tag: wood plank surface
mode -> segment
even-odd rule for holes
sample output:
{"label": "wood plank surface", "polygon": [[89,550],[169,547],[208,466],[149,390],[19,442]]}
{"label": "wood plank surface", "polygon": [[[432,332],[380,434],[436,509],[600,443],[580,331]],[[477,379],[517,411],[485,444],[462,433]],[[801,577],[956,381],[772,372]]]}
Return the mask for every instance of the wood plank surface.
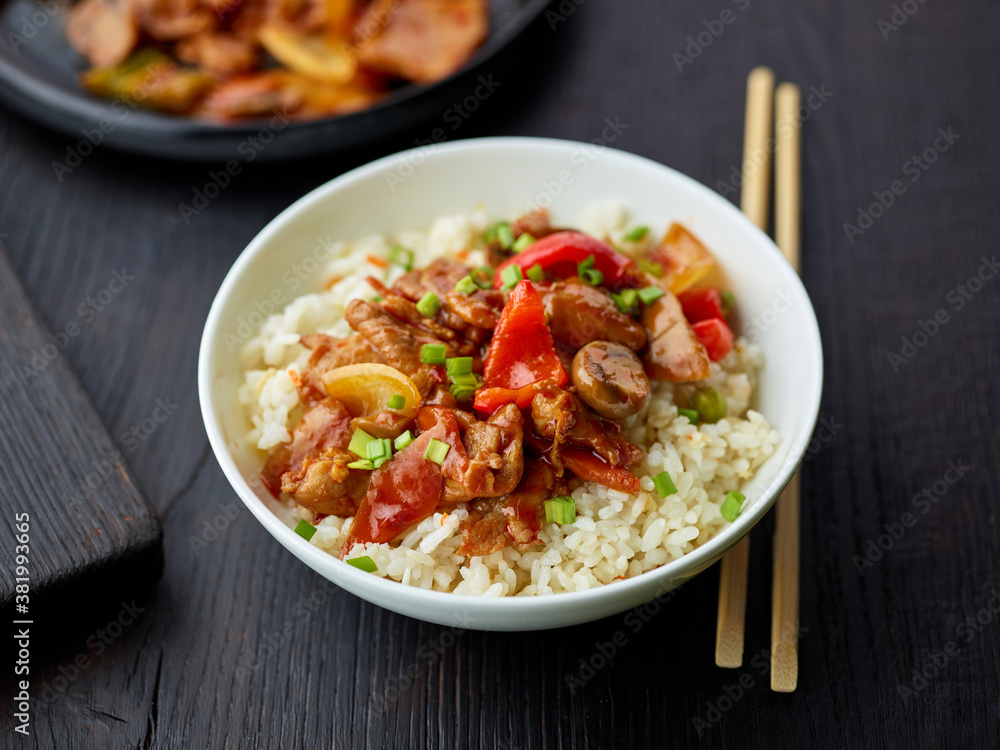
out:
{"label": "wood plank surface", "polygon": [[[542,29],[540,44],[520,50],[526,64],[448,138],[517,133],[592,141],[613,121],[621,132],[610,145],[664,162],[737,200],[745,74],[758,64],[801,86],[809,117],[803,124],[803,278],[818,313],[827,365],[820,425],[801,475],[801,614],[799,689],[784,695],[769,690],[771,518],[752,534],[744,668],[724,671],[712,664],[718,572],[707,571],[665,602],[564,631],[523,634],[457,633],[386,612],[327,585],[274,542],[240,504],[211,455],[200,421],[195,376],[198,341],[211,300],[238,253],[265,223],[298,197],[351,166],[427,138],[438,122],[367,152],[273,167],[253,163],[198,215],[185,222],[177,208],[209,180],[209,167],[98,152],[58,180],[52,169],[73,142],[0,112],[0,225],[15,266],[54,331],[62,330],[123,266],[136,278],[66,345],[66,354],[164,522],[165,572],[131,624],[108,644],[67,615],[63,635],[32,644],[32,689],[48,691],[34,703],[31,737],[8,735],[14,692],[7,682],[0,694],[5,746],[49,748],[339,748],[1000,747],[1000,550],[997,541],[1000,283],[994,264],[1000,238],[1000,138],[1000,48],[995,41],[1000,5],[984,1],[925,3],[891,31],[892,3],[758,0],[589,2],[566,0]],[[149,417],[161,398],[179,407],[130,451],[123,437]],[[600,654],[620,631],[626,640],[608,661]]]}

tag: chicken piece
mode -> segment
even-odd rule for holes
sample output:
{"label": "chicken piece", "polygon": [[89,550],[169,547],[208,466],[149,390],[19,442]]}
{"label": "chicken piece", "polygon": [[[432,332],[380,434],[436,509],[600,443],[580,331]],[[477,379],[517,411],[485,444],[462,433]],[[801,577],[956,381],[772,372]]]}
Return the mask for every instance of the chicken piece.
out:
{"label": "chicken piece", "polygon": [[511,229],[515,238],[519,237],[523,234],[529,234],[536,240],[553,233],[557,231],[551,224],[549,218],[549,213],[547,209],[542,208],[526,213],[511,223]]}
{"label": "chicken piece", "polygon": [[201,116],[225,122],[229,122],[246,118],[269,117],[278,112],[285,116],[293,115],[302,108],[304,100],[300,93],[286,86],[286,73],[280,70],[272,70],[263,72],[246,74],[221,83],[211,90],[201,104],[196,113]]}
{"label": "chicken piece", "polygon": [[314,454],[307,455],[299,468],[284,473],[281,477],[281,491],[289,495],[296,503],[317,513],[347,517],[354,516],[359,501],[365,496],[369,483],[369,472],[360,470],[352,471],[346,466],[357,458],[351,454],[336,448],[329,448]]}
{"label": "chicken piece", "polygon": [[444,298],[452,311],[467,324],[476,328],[491,331],[496,328],[505,303],[503,293],[493,289],[479,289],[470,295],[464,295],[457,292],[449,292]]}
{"label": "chicken piece", "polygon": [[229,33],[202,33],[180,40],[177,45],[176,53],[179,60],[192,64],[217,77],[226,78],[248,71],[256,67],[259,61],[258,49],[255,45]]}
{"label": "chicken piece", "polygon": [[92,65],[101,68],[113,67],[123,62],[135,48],[139,37],[138,19],[128,0],[84,0],[70,9],[66,30],[67,40],[74,49],[89,60]]}
{"label": "chicken piece", "polygon": [[292,441],[277,448],[272,454],[260,475],[262,482],[275,497],[280,493],[282,484],[281,479],[286,472],[300,470],[308,456],[319,454],[328,449],[339,449],[346,450],[352,436],[351,417],[341,402],[335,399],[327,398],[308,409],[292,433]]}
{"label": "chicken piece", "polygon": [[488,9],[486,0],[375,0],[355,25],[354,41],[359,61],[362,65],[381,72],[420,83],[431,83],[446,77],[461,68],[488,34]]}
{"label": "chicken piece", "polygon": [[671,292],[664,290],[664,295],[651,304],[644,307],[642,318],[650,343],[643,360],[647,372],[651,380],[681,382],[706,379],[710,374],[710,361],[704,346],[697,337],[684,315],[680,303]]}
{"label": "chicken piece", "polygon": [[471,504],[468,517],[460,525],[463,539],[457,554],[468,556],[480,556],[490,554],[511,545],[522,552],[542,542],[536,538],[544,517],[544,502],[552,497],[566,493],[566,488],[550,466],[540,461],[529,461],[526,466],[521,481],[514,491],[502,497],[477,500]]}
{"label": "chicken piece", "polygon": [[301,337],[301,344],[312,351],[306,367],[301,374],[298,386],[300,398],[305,404],[327,398],[321,377],[327,372],[349,364],[374,363],[384,364],[385,360],[364,336],[354,335],[341,339],[337,339],[321,333],[311,333]]}
{"label": "chicken piece", "polygon": [[438,313],[442,323],[477,343],[485,343],[486,337],[481,331],[469,330],[469,326],[486,331],[495,328],[505,301],[502,293],[492,289],[479,289],[469,296],[454,291],[457,284],[471,273],[471,268],[452,259],[438,258],[425,268],[409,272],[398,279],[394,285],[392,291],[414,302],[419,301],[426,293],[431,292],[447,303]]}
{"label": "chicken piece", "polygon": [[399,278],[393,286],[393,290],[414,302],[418,301],[429,291],[443,297],[454,289],[456,285],[461,279],[470,274],[471,269],[467,266],[458,261],[447,258],[437,258],[424,268],[408,272]]}
{"label": "chicken piece", "polygon": [[550,461],[559,470],[564,464],[560,456],[563,446],[590,449],[613,467],[629,467],[642,460],[642,451],[621,436],[620,427],[615,423],[603,420],[593,413],[573,394],[563,390],[549,380],[536,384],[531,406],[531,414],[535,432],[541,437],[551,441]]}
{"label": "chicken piece", "polygon": [[158,41],[173,41],[210,31],[217,26],[219,20],[215,12],[202,6],[199,0],[129,0],[136,9],[141,28],[149,36]]}
{"label": "chicken piece", "polygon": [[553,283],[548,290],[543,291],[543,298],[550,328],[554,341],[577,350],[592,341],[602,340],[621,344],[635,351],[641,350],[646,343],[646,333],[636,321],[619,310],[605,291],[588,285],[575,277],[565,281]]}

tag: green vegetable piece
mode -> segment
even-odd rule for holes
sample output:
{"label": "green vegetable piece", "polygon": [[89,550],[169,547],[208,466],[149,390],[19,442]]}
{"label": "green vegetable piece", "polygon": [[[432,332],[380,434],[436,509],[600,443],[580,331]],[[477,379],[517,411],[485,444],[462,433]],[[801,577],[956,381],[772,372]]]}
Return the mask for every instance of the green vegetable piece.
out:
{"label": "green vegetable piece", "polygon": [[397,437],[395,439],[393,443],[396,450],[401,451],[411,443],[413,442],[414,436],[410,430],[407,430]]}
{"label": "green vegetable piece", "polygon": [[442,304],[440,299],[432,292],[428,292],[417,302],[416,307],[420,314],[427,317],[433,317],[440,308]]}
{"label": "green vegetable piece", "polygon": [[739,515],[742,506],[746,498],[743,493],[736,491],[731,491],[726,494],[720,510],[722,516],[730,523],[734,522]]}
{"label": "green vegetable piece", "polygon": [[640,289],[637,293],[639,298],[643,303],[648,305],[662,297],[664,294],[663,290],[656,286],[651,285]]}
{"label": "green vegetable piece", "polygon": [[503,269],[501,273],[501,279],[503,283],[503,289],[509,289],[514,287],[520,281],[524,278],[522,270],[519,265],[513,264]]}
{"label": "green vegetable piece", "polygon": [[439,365],[445,364],[447,351],[445,345],[431,344],[424,344],[420,350],[420,360],[422,363]]}
{"label": "green vegetable piece", "polygon": [[454,291],[462,295],[467,296],[472,294],[480,288],[471,276],[465,276],[457,282],[454,288]]}
{"label": "green vegetable piece", "polygon": [[414,254],[412,250],[402,245],[394,245],[390,251],[389,262],[401,266],[407,271],[412,271],[414,266]]}
{"label": "green vegetable piece", "polygon": [[623,239],[629,242],[638,242],[645,238],[649,231],[649,227],[645,226],[637,226],[624,235]]}
{"label": "green vegetable piece", "polygon": [[668,472],[664,471],[653,477],[654,486],[660,498],[677,493],[677,489],[672,480]]}
{"label": "green vegetable piece", "polygon": [[367,433],[360,429],[356,429],[348,446],[348,450],[362,458],[367,458],[367,445],[376,439]]}
{"label": "green vegetable piece", "polygon": [[524,250],[535,242],[535,238],[529,233],[523,233],[513,242],[512,249],[516,252],[520,252]]}
{"label": "green vegetable piece", "polygon": [[439,465],[443,464],[451,446],[447,443],[435,439],[431,439],[426,448],[423,457]]}
{"label": "green vegetable piece", "polygon": [[304,519],[298,522],[294,529],[295,533],[302,537],[307,541],[310,541],[316,532],[316,528]]}
{"label": "green vegetable piece", "polygon": [[726,399],[718,390],[709,388],[696,392],[692,400],[692,404],[697,411],[702,421],[707,423],[714,424],[723,418],[727,415],[728,407]]}
{"label": "green vegetable piece", "polygon": [[527,277],[532,281],[539,282],[544,281],[545,276],[543,268],[540,263],[536,263],[527,270]]}
{"label": "green vegetable piece", "polygon": [[351,565],[367,573],[372,573],[377,572],[377,566],[370,556],[359,556],[359,557],[347,559],[346,562]]}
{"label": "green vegetable piece", "polygon": [[678,411],[679,415],[687,418],[689,422],[693,425],[697,425],[699,420],[699,414],[697,410],[679,408]]}
{"label": "green vegetable piece", "polygon": [[406,401],[404,396],[400,394],[394,394],[389,398],[387,407],[391,409],[398,410],[404,408],[406,404]]}

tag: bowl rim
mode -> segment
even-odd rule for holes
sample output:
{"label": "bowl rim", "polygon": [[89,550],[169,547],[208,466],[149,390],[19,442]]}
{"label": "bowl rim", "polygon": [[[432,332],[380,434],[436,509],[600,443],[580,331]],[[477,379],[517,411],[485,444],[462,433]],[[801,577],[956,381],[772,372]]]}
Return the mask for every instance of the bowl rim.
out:
{"label": "bowl rim", "polygon": [[[236,292],[243,273],[286,224],[319,203],[369,177],[418,153],[428,161],[438,155],[508,148],[544,150],[571,150],[592,145],[571,140],[535,137],[503,136],[465,139],[409,149],[388,155],[339,175],[302,196],[272,219],[240,253],[221,285],[209,311],[199,349],[198,386],[202,417],[213,452],[230,483],[248,508],[283,546],[321,575],[335,582],[349,581],[402,602],[469,610],[503,610],[505,614],[537,615],[565,606],[591,604],[660,582],[662,594],[691,577],[690,570],[701,572],[738,543],[766,514],[800,466],[819,415],[823,380],[823,354],[819,329],[812,303],[802,282],[772,240],[725,198],[685,174],[649,158],[604,146],[601,155],[619,159],[636,168],[664,170],[691,190],[713,201],[748,232],[756,234],[775,250],[777,263],[786,267],[788,279],[780,279],[793,285],[805,301],[801,313],[816,364],[814,377],[804,382],[808,430],[791,437],[787,457],[758,499],[731,524],[692,552],[639,575],[581,591],[559,593],[549,596],[484,598],[401,585],[396,581],[371,575],[345,563],[302,538],[284,523],[257,497],[236,466],[213,412],[211,369],[213,349],[221,333],[222,312],[229,298]],[[341,565],[328,566],[332,560]],[[642,599],[650,601],[656,594]]]}

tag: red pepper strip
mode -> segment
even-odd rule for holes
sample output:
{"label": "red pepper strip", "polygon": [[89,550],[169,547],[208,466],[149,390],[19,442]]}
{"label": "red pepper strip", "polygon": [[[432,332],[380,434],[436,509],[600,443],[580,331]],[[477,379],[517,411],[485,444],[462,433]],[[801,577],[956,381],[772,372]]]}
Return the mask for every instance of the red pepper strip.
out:
{"label": "red pepper strip", "polygon": [[593,481],[613,489],[635,495],[639,493],[640,487],[639,479],[629,469],[622,467],[613,467],[606,461],[589,450],[569,449],[563,449],[560,455],[564,466],[585,481]]}
{"label": "red pepper strip", "polygon": [[435,510],[444,492],[444,479],[442,467],[422,457],[431,439],[445,440],[447,436],[445,426],[439,423],[419,437],[380,468],[373,471],[368,491],[360,504],[348,537],[341,549],[339,557],[343,559],[349,555],[353,546],[358,543],[376,542],[380,543],[389,542],[405,529],[431,515]]}
{"label": "red pepper strip", "polygon": [[525,277],[530,268],[539,263],[545,272],[561,278],[577,276],[577,264],[592,256],[594,257],[594,268],[603,274],[603,285],[615,289],[628,277],[635,266],[634,261],[616,251],[609,245],[597,239],[578,232],[564,231],[552,234],[538,240],[523,251],[501,264],[496,270],[494,285],[497,290],[503,286],[502,271],[510,265],[519,265]]}
{"label": "red pepper strip", "polygon": [[549,378],[561,386],[568,378],[555,349],[551,334],[547,326],[541,297],[530,281],[522,280],[513,289],[501,315],[492,339],[489,352],[484,362],[484,386],[476,392],[475,409],[491,413],[502,404],[514,401],[522,408],[529,404],[533,393],[532,384]]}
{"label": "red pepper strip", "polygon": [[717,318],[695,322],[691,327],[694,333],[705,348],[710,360],[714,362],[720,360],[728,354],[732,349],[734,337],[733,333],[725,321]]}
{"label": "red pepper strip", "polygon": [[687,291],[678,295],[678,299],[681,304],[684,314],[688,321],[693,324],[703,320],[709,320],[715,318],[724,319],[724,315],[721,302],[721,296],[718,290],[710,288],[696,291]]}

